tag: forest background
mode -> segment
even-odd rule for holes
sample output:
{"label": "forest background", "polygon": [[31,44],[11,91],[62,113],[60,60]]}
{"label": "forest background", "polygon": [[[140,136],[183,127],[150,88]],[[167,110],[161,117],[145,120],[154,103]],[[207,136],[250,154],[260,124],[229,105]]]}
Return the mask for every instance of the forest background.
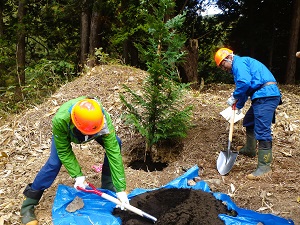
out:
{"label": "forest background", "polygon": [[[7,114],[20,112],[29,106],[40,103],[60,86],[77,77],[87,68],[100,64],[119,63],[143,69],[147,69],[137,49],[135,44],[146,45],[148,34],[144,13],[152,14],[156,4],[155,0],[150,1],[128,0],[38,0],[1,0],[0,6],[0,117],[4,118]],[[280,84],[299,84],[300,78],[300,60],[295,57],[295,53],[299,51],[300,9],[300,0],[283,0],[279,1],[265,0],[176,0],[173,15],[166,15],[165,21],[183,12],[187,12],[185,22],[180,31],[187,39],[184,49],[187,53],[185,61],[179,65],[179,72],[182,82],[189,82],[193,88],[199,88],[201,83],[233,83],[232,77],[217,68],[213,59],[214,54],[217,48],[225,46],[233,49],[235,54],[254,57],[264,63],[272,72]],[[216,7],[221,13],[207,16],[204,12],[210,7]]]}

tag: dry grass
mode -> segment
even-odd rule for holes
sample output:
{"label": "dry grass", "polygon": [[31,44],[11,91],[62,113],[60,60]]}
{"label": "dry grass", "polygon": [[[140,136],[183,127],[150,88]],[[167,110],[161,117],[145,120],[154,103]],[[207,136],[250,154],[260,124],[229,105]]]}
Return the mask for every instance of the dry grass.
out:
{"label": "dry grass", "polygon": [[[200,177],[208,182],[212,190],[230,194],[233,200],[238,206],[267,213],[273,213],[286,218],[292,218],[296,224],[300,224],[299,182],[300,142],[299,130],[300,122],[299,112],[300,106],[299,87],[291,86],[282,86],[284,104],[278,108],[277,121],[273,128],[274,144],[274,159],[272,175],[261,181],[255,182],[245,179],[245,175],[253,170],[256,165],[256,159],[249,159],[239,155],[234,167],[228,176],[220,176],[216,169],[216,160],[220,150],[227,147],[228,125],[220,116],[219,112],[226,108],[225,101],[233,89],[231,85],[206,85],[202,91],[191,91],[186,95],[185,104],[194,104],[194,110],[193,121],[195,125],[185,140],[183,140],[184,146],[180,155],[175,155],[171,152],[165,156],[169,161],[169,166],[162,171],[152,171],[134,170],[126,165],[134,158],[134,148],[141,145],[139,137],[120,119],[124,111],[118,95],[123,92],[122,83],[137,89],[141,86],[146,73],[135,68],[120,66],[100,66],[93,69],[87,74],[65,85],[43,103],[18,115],[9,117],[5,123],[0,128],[0,143],[2,147],[0,153],[0,225],[2,220],[6,224],[20,224],[19,215],[20,205],[23,199],[23,191],[26,185],[32,181],[47,159],[49,152],[51,133],[51,119],[60,105],[70,99],[82,95],[99,96],[105,108],[111,115],[118,134],[122,140],[126,173],[129,192],[135,188],[156,188],[165,184],[184,173],[184,169],[197,165],[201,168]],[[74,150],[85,174],[91,182],[98,186],[100,181],[100,175],[92,170],[90,166],[103,162],[103,150],[96,143],[92,142],[84,145],[74,145]],[[52,225],[51,212],[52,206],[58,184],[73,185],[73,181],[63,167],[61,172],[51,187],[45,192],[36,212],[41,225]],[[235,126],[233,141],[234,147],[244,142],[244,130],[239,121]],[[230,188],[232,184],[236,189],[233,194]]]}

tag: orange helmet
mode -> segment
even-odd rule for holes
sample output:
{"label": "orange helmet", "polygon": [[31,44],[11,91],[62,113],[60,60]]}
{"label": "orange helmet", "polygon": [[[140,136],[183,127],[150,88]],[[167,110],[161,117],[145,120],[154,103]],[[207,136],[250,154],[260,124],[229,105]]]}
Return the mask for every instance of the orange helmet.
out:
{"label": "orange helmet", "polygon": [[224,59],[229,55],[233,53],[233,51],[227,48],[220,48],[216,53],[214,58],[217,65],[218,67]]}
{"label": "orange helmet", "polygon": [[72,121],[76,127],[79,131],[86,135],[92,135],[98,133],[102,128],[104,124],[104,119],[101,107],[97,101],[93,99],[84,99],[79,101],[73,106],[73,107],[71,111],[71,117]]}

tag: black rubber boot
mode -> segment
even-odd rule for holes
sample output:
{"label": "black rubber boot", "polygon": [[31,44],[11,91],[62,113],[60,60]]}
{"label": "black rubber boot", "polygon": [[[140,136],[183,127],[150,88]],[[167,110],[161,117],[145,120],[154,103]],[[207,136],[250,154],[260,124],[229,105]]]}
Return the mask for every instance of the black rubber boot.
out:
{"label": "black rubber boot", "polygon": [[247,129],[246,132],[246,143],[243,147],[239,146],[238,145],[237,150],[240,152],[238,153],[252,158],[256,156],[256,149],[257,141],[255,137],[254,130]]}
{"label": "black rubber boot", "polygon": [[110,190],[114,192],[116,192],[116,189],[113,184],[111,176],[105,175],[102,174],[101,181],[101,187],[102,189],[106,189]]}
{"label": "black rubber boot", "polygon": [[102,169],[101,186],[102,189],[106,189],[110,190],[114,192],[116,192],[116,189],[113,184],[110,170],[110,167],[104,163]]}
{"label": "black rubber boot", "polygon": [[271,169],[272,157],[272,142],[270,141],[259,141],[258,160],[258,165],[256,170],[247,176],[247,178],[253,180],[258,179],[262,177],[272,171]]}
{"label": "black rubber boot", "polygon": [[21,220],[22,224],[29,225],[37,225],[38,223],[34,211],[35,206],[37,205],[44,191],[38,190],[34,190],[31,188],[31,184],[28,184],[23,193],[25,196],[25,198],[22,204],[20,213],[21,217]]}

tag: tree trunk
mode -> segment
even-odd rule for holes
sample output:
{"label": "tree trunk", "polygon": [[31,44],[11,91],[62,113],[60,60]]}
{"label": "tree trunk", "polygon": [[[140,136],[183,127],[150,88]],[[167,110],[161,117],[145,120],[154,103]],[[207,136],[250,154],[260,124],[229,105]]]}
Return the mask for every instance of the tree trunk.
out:
{"label": "tree trunk", "polygon": [[[255,37],[255,19],[255,13],[257,9],[255,8],[256,6],[256,4],[253,4],[251,0],[250,4],[248,3],[249,4],[248,7],[249,19],[248,17],[249,23],[249,36]],[[250,56],[254,58],[257,56],[255,56],[256,48],[256,38],[251,38],[250,40],[249,38],[250,50]]]}
{"label": "tree trunk", "polygon": [[[4,3],[1,0],[0,5],[0,39],[3,38],[4,30],[3,14]],[[2,72],[4,71],[4,64],[0,62],[0,84],[2,87],[3,83],[4,83],[2,78],[3,76]]]}
{"label": "tree trunk", "polygon": [[123,44],[123,57],[125,64],[128,64],[126,65],[130,64],[129,48],[128,39],[124,41]]}
{"label": "tree trunk", "polygon": [[21,87],[25,85],[25,29],[24,18],[26,13],[25,8],[26,4],[26,0],[19,0],[18,13],[17,18],[18,16],[18,20],[17,43],[16,55],[17,61],[17,70],[16,83],[17,83],[15,92],[15,96],[16,100],[20,100],[24,98],[23,97]]}
{"label": "tree trunk", "polygon": [[90,18],[89,9],[87,4],[88,4],[87,0],[84,0],[83,3],[81,15],[81,21],[80,38],[81,36],[80,58],[81,69],[83,69],[87,59],[89,51],[89,31]]}
{"label": "tree trunk", "polygon": [[131,61],[130,65],[136,67],[138,64],[138,52],[137,48],[136,48],[131,40],[130,41],[130,46],[131,44],[130,53],[131,59],[130,63]]}
{"label": "tree trunk", "polygon": [[2,38],[4,33],[4,27],[3,16],[3,12],[4,4],[1,0],[0,7],[0,38]]}
{"label": "tree trunk", "polygon": [[126,64],[132,66],[137,66],[138,64],[138,51],[131,40],[129,39],[128,39],[124,41],[123,46],[123,56],[125,63]]}
{"label": "tree trunk", "polygon": [[[99,43],[100,37],[99,39],[100,24],[100,20],[101,14],[100,16],[99,10],[97,6],[94,6],[92,14],[90,29],[89,46],[89,59],[87,64],[90,68],[91,67],[95,66],[96,62],[95,55],[95,48],[97,48],[99,47]],[[93,4],[97,4],[97,0],[96,2]]]}
{"label": "tree trunk", "polygon": [[[123,52],[122,54],[125,64],[132,66],[137,66],[138,64],[138,51],[134,45],[132,39],[133,39],[132,36],[128,36],[128,37],[123,43]],[[132,5],[134,5],[134,7],[138,7],[138,3],[136,2],[132,3],[126,0],[121,0],[120,14],[126,14],[126,10],[129,10]],[[126,25],[128,22],[128,18],[127,16],[123,16],[121,21],[123,26],[127,26]]]}
{"label": "tree trunk", "polygon": [[275,22],[275,18],[277,15],[277,13],[275,9],[274,4],[271,4],[271,7],[269,9],[271,13],[272,17],[272,27],[273,27],[272,31],[272,35],[270,41],[269,54],[267,67],[268,67],[271,72],[273,69],[273,64],[274,50],[276,35],[275,26],[276,28]]}
{"label": "tree trunk", "polygon": [[189,46],[186,47],[185,51],[187,51],[187,55],[185,56],[184,63],[179,66],[180,76],[182,80],[182,82],[187,83],[191,83],[191,87],[195,89],[199,86],[198,69],[198,40],[196,39],[191,39],[189,42]]}
{"label": "tree trunk", "polygon": [[287,68],[286,75],[285,83],[288,84],[295,84],[296,76],[296,59],[295,54],[297,51],[298,43],[299,39],[300,19],[300,0],[294,0],[293,13],[291,25],[290,39],[289,43],[290,43],[288,54]]}

